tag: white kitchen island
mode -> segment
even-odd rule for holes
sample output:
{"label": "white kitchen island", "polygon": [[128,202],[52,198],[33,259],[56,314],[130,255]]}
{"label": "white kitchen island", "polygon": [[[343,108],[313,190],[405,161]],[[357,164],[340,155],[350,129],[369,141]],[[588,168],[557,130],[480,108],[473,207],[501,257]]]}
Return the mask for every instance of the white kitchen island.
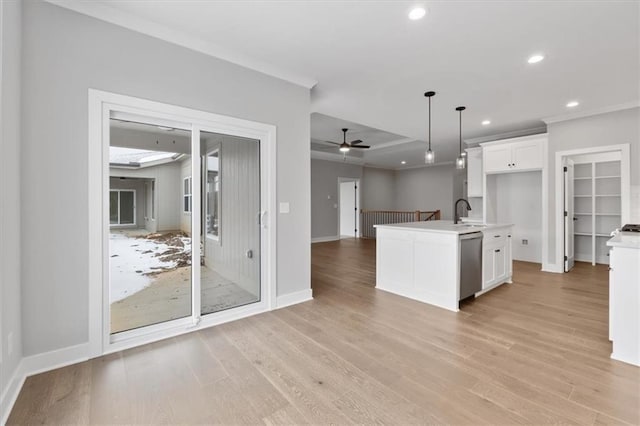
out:
{"label": "white kitchen island", "polygon": [[476,295],[486,292],[506,282],[511,282],[512,273],[511,260],[511,225],[485,225],[481,226],[461,224],[454,225],[452,221],[442,220],[383,225],[376,225],[376,288],[457,312],[459,308],[460,292],[460,268],[461,250],[460,235],[482,232],[483,236],[482,253],[482,289]]}

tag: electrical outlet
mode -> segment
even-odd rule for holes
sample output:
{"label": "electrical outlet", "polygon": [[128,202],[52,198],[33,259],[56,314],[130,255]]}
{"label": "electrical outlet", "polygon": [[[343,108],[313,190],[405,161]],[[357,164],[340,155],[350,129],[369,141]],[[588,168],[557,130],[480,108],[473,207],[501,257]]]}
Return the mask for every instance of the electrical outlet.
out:
{"label": "electrical outlet", "polygon": [[522,245],[528,245],[528,239],[522,239]]}
{"label": "electrical outlet", "polygon": [[10,356],[12,355],[13,349],[13,332],[9,332],[7,338],[7,355]]}

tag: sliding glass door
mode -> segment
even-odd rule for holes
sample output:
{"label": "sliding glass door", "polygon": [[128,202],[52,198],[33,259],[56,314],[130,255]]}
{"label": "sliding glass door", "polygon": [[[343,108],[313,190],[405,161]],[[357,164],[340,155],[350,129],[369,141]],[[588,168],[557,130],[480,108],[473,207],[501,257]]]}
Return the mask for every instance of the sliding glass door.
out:
{"label": "sliding glass door", "polygon": [[[180,320],[196,323],[204,317],[259,302],[262,298],[261,275],[261,202],[260,141],[199,130],[193,126],[174,127],[150,118],[147,123],[143,117],[116,114],[110,118],[109,170],[108,295],[109,333],[115,338],[132,336],[151,328],[155,330]],[[138,202],[144,208],[138,213],[135,207]],[[191,152],[200,152],[194,159]]]}
{"label": "sliding glass door", "polygon": [[258,140],[235,137],[202,131],[200,137],[202,180],[202,251],[200,265],[201,314],[205,315],[260,301],[261,290],[260,281],[260,144]]}
{"label": "sliding glass door", "polygon": [[110,202],[109,206],[110,222],[111,225],[135,225],[135,190],[110,189]]}
{"label": "sliding glass door", "polygon": [[[115,334],[192,316],[192,229],[190,204],[184,204],[185,195],[191,192],[182,187],[185,180],[191,180],[191,131],[127,120],[111,117],[110,124],[109,168],[110,211],[109,248],[109,295],[110,333]],[[137,197],[142,207],[138,219],[135,207]]]}

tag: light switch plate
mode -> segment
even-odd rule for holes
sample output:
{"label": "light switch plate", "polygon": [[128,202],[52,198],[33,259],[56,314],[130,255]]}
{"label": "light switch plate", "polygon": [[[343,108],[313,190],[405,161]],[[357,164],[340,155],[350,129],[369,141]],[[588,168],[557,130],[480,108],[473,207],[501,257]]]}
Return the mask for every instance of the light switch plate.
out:
{"label": "light switch plate", "polygon": [[280,202],[279,207],[279,212],[282,213],[289,213],[290,211],[290,204],[287,202]]}

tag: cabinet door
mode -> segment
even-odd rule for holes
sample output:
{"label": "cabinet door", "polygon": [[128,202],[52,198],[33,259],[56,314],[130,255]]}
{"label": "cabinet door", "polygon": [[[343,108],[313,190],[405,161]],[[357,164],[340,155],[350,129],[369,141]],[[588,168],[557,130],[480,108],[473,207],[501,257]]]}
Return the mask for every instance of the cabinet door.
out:
{"label": "cabinet door", "polygon": [[615,266],[615,249],[612,248],[610,251],[610,255],[609,278],[609,340],[613,341],[613,317],[612,313],[615,312],[615,298],[616,288],[615,290],[616,279],[614,274]]}
{"label": "cabinet door", "polygon": [[479,148],[467,150],[468,157],[467,176],[467,197],[483,197],[482,178],[482,150]]}
{"label": "cabinet door", "polygon": [[509,230],[509,235],[508,233],[506,242],[505,251],[506,273],[507,278],[508,277],[512,277],[513,273],[513,268],[512,261],[513,263],[512,254],[512,243],[511,230]]}
{"label": "cabinet door", "polygon": [[510,144],[512,147],[512,169],[515,170],[538,169],[542,168],[543,163],[542,148],[542,144],[538,141],[526,141]]}
{"label": "cabinet door", "polygon": [[494,255],[494,278],[497,282],[501,282],[506,278],[507,274],[507,264],[506,259],[507,255],[506,250],[506,245],[502,245],[493,249]]}
{"label": "cabinet door", "polygon": [[484,248],[483,251],[483,283],[482,288],[485,289],[492,285],[494,280],[495,275],[494,260],[494,248]]}
{"label": "cabinet door", "polygon": [[510,144],[504,144],[506,145],[492,146],[484,148],[483,153],[483,165],[486,173],[505,171],[511,170],[512,158],[511,159],[512,152]]}

